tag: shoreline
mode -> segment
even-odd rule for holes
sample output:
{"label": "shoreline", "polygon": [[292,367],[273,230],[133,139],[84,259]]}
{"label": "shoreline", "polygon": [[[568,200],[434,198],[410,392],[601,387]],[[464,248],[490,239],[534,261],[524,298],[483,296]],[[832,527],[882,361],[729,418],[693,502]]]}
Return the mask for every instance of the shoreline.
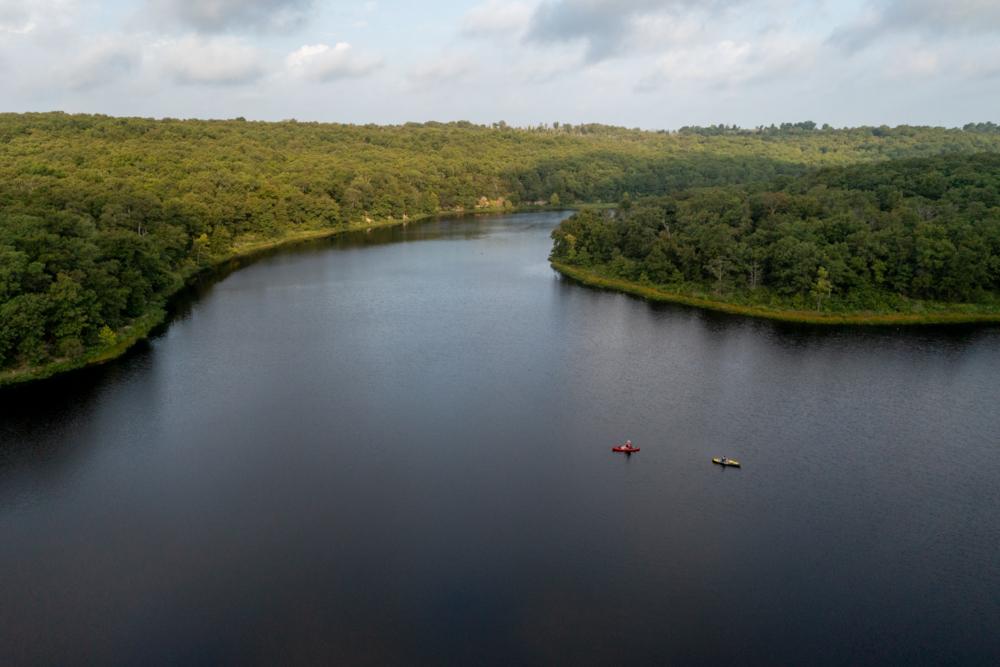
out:
{"label": "shoreline", "polygon": [[407,218],[392,218],[350,224],[346,227],[293,232],[276,239],[253,241],[234,247],[231,252],[220,258],[213,258],[209,264],[180,274],[176,285],[160,297],[155,305],[116,333],[117,339],[113,345],[89,351],[76,358],[53,360],[39,366],[31,366],[0,372],[0,389],[39,381],[83,369],[105,364],[124,355],[137,344],[148,339],[157,328],[169,322],[169,305],[179,293],[199,279],[223,270],[235,261],[253,259],[274,250],[330,238],[344,234],[406,225],[436,219],[483,215],[491,215],[566,210],[591,207],[610,206],[603,204],[581,204],[556,208],[528,205],[509,208],[489,208],[466,210],[448,210],[430,214],[423,214]]}
{"label": "shoreline", "polygon": [[860,312],[823,314],[815,311],[784,310],[719,301],[674,292],[617,278],[611,278],[592,271],[550,259],[550,266],[561,275],[585,286],[628,294],[654,302],[679,304],[712,311],[789,323],[834,326],[838,325],[861,326],[913,326],[967,324],[1000,324],[1000,312],[982,312],[945,311],[922,313],[892,313]]}

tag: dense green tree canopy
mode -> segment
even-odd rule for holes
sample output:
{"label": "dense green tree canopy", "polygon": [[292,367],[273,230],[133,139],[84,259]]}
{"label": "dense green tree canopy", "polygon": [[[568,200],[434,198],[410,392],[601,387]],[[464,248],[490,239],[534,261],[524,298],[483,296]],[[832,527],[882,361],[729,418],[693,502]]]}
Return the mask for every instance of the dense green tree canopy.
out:
{"label": "dense green tree canopy", "polygon": [[[1000,149],[1000,135],[990,123],[955,129],[905,127],[834,130],[807,122],[766,128],[688,128],[678,133],[646,132],[596,125],[571,125],[518,129],[500,123],[487,127],[464,122],[395,126],[159,120],[49,113],[0,115],[0,369],[38,365],[52,359],[71,359],[112,343],[125,326],[159,307],[186,276],[251,242],[285,237],[298,231],[342,229],[375,220],[402,219],[446,211],[537,204],[550,206],[686,192],[669,199],[628,209],[610,225],[582,216],[565,228],[583,224],[575,261],[617,263],[621,271],[666,283],[706,280],[728,290],[751,268],[758,284],[783,295],[809,294],[823,265],[833,286],[829,304],[863,283],[882,291],[968,299],[995,287],[995,236],[977,222],[996,212],[995,187],[977,179],[955,193],[953,172],[982,166],[913,167],[914,171],[845,170],[803,177],[810,169],[952,153],[994,152]],[[788,184],[768,192],[730,186],[774,182]]]}
{"label": "dense green tree canopy", "polygon": [[906,310],[914,300],[995,304],[1000,290],[1000,155],[987,153],[891,161],[874,165],[827,168],[775,183],[693,189],[629,204],[612,213],[584,211],[568,219],[554,232],[553,258],[573,265],[598,268],[601,273],[632,281],[663,286],[682,293],[712,294],[728,300],[782,307],[877,311]]}

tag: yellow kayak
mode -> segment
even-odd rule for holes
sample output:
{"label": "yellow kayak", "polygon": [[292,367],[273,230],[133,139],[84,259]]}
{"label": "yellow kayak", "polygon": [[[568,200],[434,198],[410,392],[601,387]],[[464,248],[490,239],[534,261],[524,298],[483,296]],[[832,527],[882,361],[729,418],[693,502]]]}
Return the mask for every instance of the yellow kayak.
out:
{"label": "yellow kayak", "polygon": [[741,467],[740,462],[735,460],[724,457],[716,457],[712,458],[712,462],[723,466]]}

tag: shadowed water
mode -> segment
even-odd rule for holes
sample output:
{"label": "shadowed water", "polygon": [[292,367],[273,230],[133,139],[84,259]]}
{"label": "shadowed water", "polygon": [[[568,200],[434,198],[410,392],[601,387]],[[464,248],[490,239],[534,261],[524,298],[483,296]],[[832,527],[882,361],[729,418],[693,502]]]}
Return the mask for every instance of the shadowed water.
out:
{"label": "shadowed water", "polygon": [[[558,663],[988,664],[1000,655],[1000,387],[1000,333],[995,329],[807,329],[659,305],[571,284],[548,268],[549,233],[562,213],[444,220],[352,236],[272,255],[193,293],[163,334],[117,363],[0,395],[0,660],[4,664]],[[608,449],[627,437],[643,449],[629,459]],[[721,469],[708,459],[721,453],[742,460],[743,469]]]}

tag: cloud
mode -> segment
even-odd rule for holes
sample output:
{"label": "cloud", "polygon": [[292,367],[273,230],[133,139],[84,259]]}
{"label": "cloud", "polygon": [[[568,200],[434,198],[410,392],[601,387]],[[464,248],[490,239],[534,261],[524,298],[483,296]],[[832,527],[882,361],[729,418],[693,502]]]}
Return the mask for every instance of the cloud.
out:
{"label": "cloud", "polygon": [[708,31],[703,20],[692,13],[685,14],[653,14],[636,17],[632,23],[629,37],[632,47],[645,51],[655,52],[665,48],[670,49],[681,45],[718,39],[718,35],[714,35]]}
{"label": "cloud", "polygon": [[0,33],[25,34],[35,29],[36,25],[29,11],[26,3],[16,2],[8,0],[0,0]]}
{"label": "cloud", "polygon": [[374,56],[356,53],[349,43],[339,42],[332,47],[326,44],[305,45],[286,56],[286,66],[289,73],[296,77],[321,82],[364,76],[382,67],[382,60]]}
{"label": "cloud", "polygon": [[35,32],[47,25],[63,25],[75,11],[75,0],[0,0],[0,34],[24,35]]}
{"label": "cloud", "polygon": [[131,44],[112,38],[104,38],[85,49],[65,71],[65,76],[69,86],[75,90],[87,90],[108,84],[132,72],[141,61],[141,52]]}
{"label": "cloud", "polygon": [[907,32],[916,33],[937,39],[948,36],[1000,34],[1000,3],[995,0],[875,0],[852,22],[838,28],[831,35],[831,42],[849,50],[863,49],[886,35]]}
{"label": "cloud", "polygon": [[748,83],[759,83],[776,79],[795,77],[808,71],[816,63],[818,52],[809,40],[789,34],[777,33],[749,41],[722,40],[714,43],[671,49],[658,58],[653,72],[642,79],[638,86],[638,90],[652,90],[669,83],[692,82],[708,88],[726,88]]}
{"label": "cloud", "polygon": [[626,53],[637,45],[632,39],[637,27],[655,17],[671,16],[679,19],[692,12],[707,14],[720,11],[728,6],[738,4],[740,0],[622,0],[549,0],[540,4],[532,15],[526,38],[529,42],[542,43],[582,41],[586,44],[586,59],[591,63]]}
{"label": "cloud", "polygon": [[271,31],[286,31],[300,26],[307,17],[314,0],[146,0],[155,17],[201,32],[210,33],[243,28]]}
{"label": "cloud", "polygon": [[968,50],[952,44],[940,45],[933,48],[910,39],[911,43],[902,43],[894,46],[887,55],[886,75],[896,79],[908,79],[926,84],[937,76],[952,81],[963,80],[976,83],[995,78],[1000,75],[1000,44]]}
{"label": "cloud", "polygon": [[266,70],[262,56],[258,50],[235,38],[227,37],[206,38],[197,36],[190,36],[179,39],[161,42],[157,50],[166,71],[175,82],[183,84],[232,85],[250,83],[261,78]]}
{"label": "cloud", "polygon": [[503,2],[499,0],[491,0],[486,4],[477,6],[466,13],[461,22],[461,33],[471,36],[482,36],[514,34],[523,32],[528,26],[534,11],[533,7],[527,4],[518,2]]}
{"label": "cloud", "polygon": [[525,57],[516,58],[512,63],[511,70],[517,80],[530,84],[549,84],[565,77],[570,77],[580,70],[580,65],[584,58],[583,49],[578,45],[569,44],[547,49],[543,58],[539,58],[530,53]]}
{"label": "cloud", "polygon": [[908,49],[898,54],[891,60],[886,73],[895,78],[912,78],[923,80],[936,75],[941,71],[941,61],[938,54],[922,50],[912,50]]}
{"label": "cloud", "polygon": [[466,54],[448,54],[436,59],[419,64],[410,71],[410,80],[419,87],[430,86],[442,83],[455,81],[463,79],[474,73],[478,67],[473,56]]}

